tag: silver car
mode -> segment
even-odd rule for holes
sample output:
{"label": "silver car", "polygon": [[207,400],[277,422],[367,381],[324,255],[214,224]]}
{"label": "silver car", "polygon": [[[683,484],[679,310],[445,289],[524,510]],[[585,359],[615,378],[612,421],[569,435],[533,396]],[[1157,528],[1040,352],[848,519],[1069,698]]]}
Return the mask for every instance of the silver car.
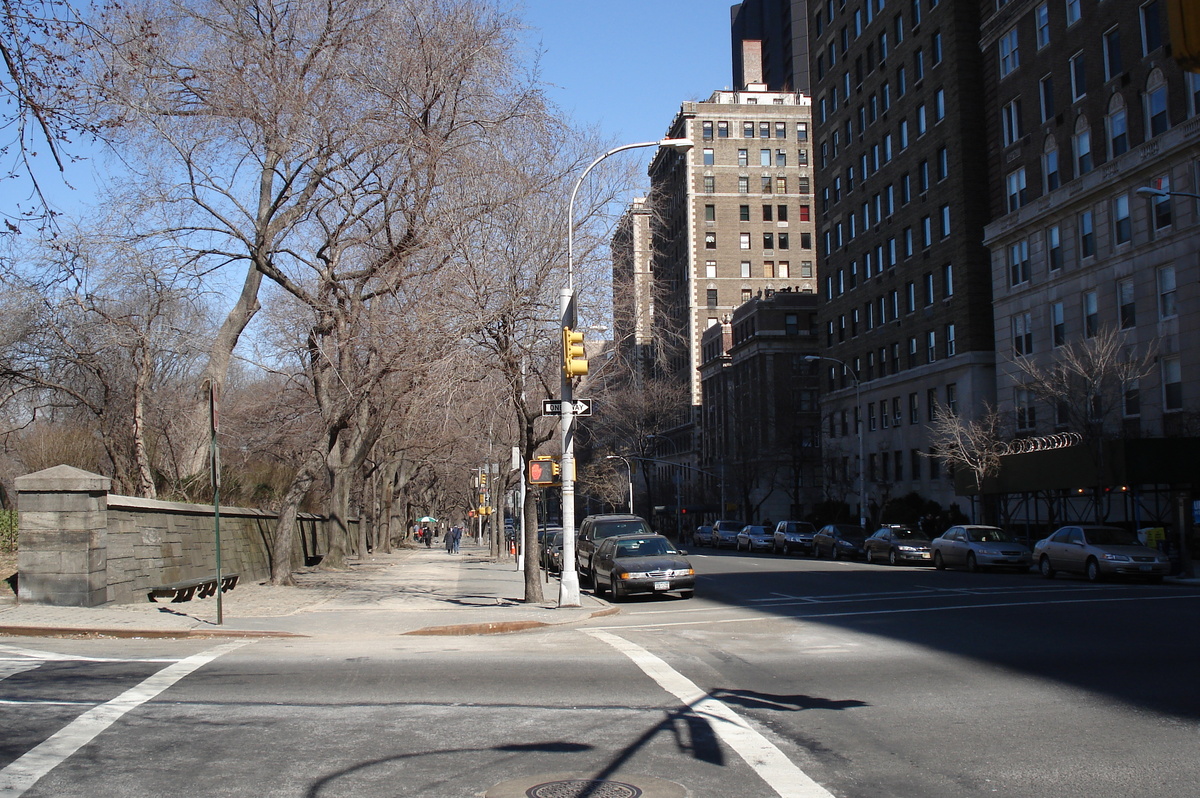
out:
{"label": "silver car", "polygon": [[770,550],[774,544],[774,538],[772,529],[764,526],[754,525],[746,525],[738,534],[736,538],[736,549],[740,551],[744,550],[752,552],[756,550]]}
{"label": "silver car", "polygon": [[973,572],[988,568],[1005,567],[1026,571],[1032,566],[1032,554],[1026,546],[1016,541],[1005,531],[997,527],[977,525],[961,525],[951,527],[941,536],[932,541],[933,564],[939,571],[948,567],[963,567]]}
{"label": "silver car", "polygon": [[776,526],[773,536],[774,540],[773,553],[787,555],[797,551],[807,554],[813,553],[813,538],[816,532],[814,524],[802,521],[780,521]]}
{"label": "silver car", "polygon": [[1036,543],[1033,551],[1040,571],[1045,578],[1053,578],[1057,571],[1081,573],[1094,582],[1111,575],[1141,576],[1157,582],[1169,573],[1169,557],[1140,543],[1135,535],[1120,528],[1100,526],[1064,526],[1054,532],[1051,536]]}

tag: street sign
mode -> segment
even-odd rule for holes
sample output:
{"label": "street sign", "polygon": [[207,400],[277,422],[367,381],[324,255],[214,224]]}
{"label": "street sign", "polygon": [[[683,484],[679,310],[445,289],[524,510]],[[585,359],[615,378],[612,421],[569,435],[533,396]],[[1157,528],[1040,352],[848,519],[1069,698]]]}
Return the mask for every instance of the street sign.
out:
{"label": "street sign", "polygon": [[564,414],[571,414],[579,416],[592,416],[592,399],[577,399],[570,403],[557,400],[542,400],[542,416],[559,416]]}

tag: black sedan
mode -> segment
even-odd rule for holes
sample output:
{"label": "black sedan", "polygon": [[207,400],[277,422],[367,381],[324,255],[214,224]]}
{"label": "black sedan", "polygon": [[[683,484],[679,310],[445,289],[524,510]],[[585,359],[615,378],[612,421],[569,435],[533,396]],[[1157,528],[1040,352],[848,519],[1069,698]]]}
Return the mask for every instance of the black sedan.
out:
{"label": "black sedan", "polygon": [[694,595],[695,571],[685,556],[686,552],[676,549],[667,538],[657,535],[620,535],[604,539],[596,553],[594,561],[594,582],[596,595],[611,591],[614,602],[630,594],[678,592],[682,598],[690,598]]}
{"label": "black sedan", "polygon": [[931,564],[931,540],[924,532],[899,525],[889,525],[881,528],[864,542],[867,563],[885,561],[891,565],[897,565],[902,563]]}
{"label": "black sedan", "polygon": [[860,559],[865,557],[864,546],[866,535],[865,530],[857,524],[829,524],[821,528],[813,538],[813,550],[816,557],[827,557],[831,559],[846,559],[851,558]]}

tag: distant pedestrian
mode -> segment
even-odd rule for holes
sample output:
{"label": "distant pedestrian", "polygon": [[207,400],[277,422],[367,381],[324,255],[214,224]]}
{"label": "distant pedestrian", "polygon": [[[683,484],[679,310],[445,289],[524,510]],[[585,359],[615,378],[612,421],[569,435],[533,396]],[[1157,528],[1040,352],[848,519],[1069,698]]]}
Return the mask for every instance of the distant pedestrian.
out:
{"label": "distant pedestrian", "polygon": [[453,528],[452,528],[446,532],[444,536],[444,548],[448,554],[454,554]]}
{"label": "distant pedestrian", "polygon": [[460,547],[463,530],[461,526],[456,525],[451,529],[452,549],[451,553],[456,554],[460,553]]}
{"label": "distant pedestrian", "polygon": [[432,543],[432,534],[431,530],[427,527],[422,527],[422,536],[426,547],[431,549]]}

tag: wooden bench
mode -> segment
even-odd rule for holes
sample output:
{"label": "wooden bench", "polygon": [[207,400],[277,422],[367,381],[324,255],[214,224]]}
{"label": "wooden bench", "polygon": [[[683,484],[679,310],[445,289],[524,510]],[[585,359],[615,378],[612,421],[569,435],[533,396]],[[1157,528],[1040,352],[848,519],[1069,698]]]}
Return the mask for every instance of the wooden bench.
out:
{"label": "wooden bench", "polygon": [[[158,598],[171,598],[173,604],[188,601],[194,597],[205,598],[216,594],[218,586],[216,576],[188,580],[152,587],[148,593],[148,599],[152,602],[156,602]],[[236,586],[239,575],[235,574],[223,574],[220,581],[220,592],[228,592]]]}

